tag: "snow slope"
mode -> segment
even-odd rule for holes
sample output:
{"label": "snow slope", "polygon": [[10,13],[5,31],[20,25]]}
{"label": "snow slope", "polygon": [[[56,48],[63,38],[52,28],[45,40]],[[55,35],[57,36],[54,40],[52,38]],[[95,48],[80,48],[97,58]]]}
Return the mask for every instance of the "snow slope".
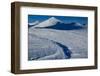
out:
{"label": "snow slope", "polygon": [[28,23],[28,25],[29,27],[39,24],[39,21],[34,21],[36,22]]}
{"label": "snow slope", "polygon": [[32,30],[34,28],[47,28],[61,30],[70,30],[77,29],[81,29],[85,27],[84,25],[77,22],[66,23],[68,22],[65,23],[62,21],[54,17],[52,17],[38,24],[33,27],[32,26]]}
{"label": "snow slope", "polygon": [[33,27],[46,27],[55,25],[57,22],[61,22],[61,21],[54,17],[52,17],[48,19],[35,26]]}
{"label": "snow slope", "polygon": [[[29,46],[28,51],[29,49],[28,55],[29,53],[28,58],[30,60],[39,60],[54,59],[62,59],[69,58],[69,55],[70,53],[67,47],[65,48],[67,48],[66,52],[67,50],[67,54],[64,54],[63,50],[56,42],[43,38],[41,38],[35,35],[31,32],[29,32],[29,40],[28,44]],[[66,55],[68,54],[68,56]]]}
{"label": "snow slope", "polygon": [[77,22],[74,22],[66,24],[64,23],[60,20],[55,18],[56,17],[52,17],[34,26],[29,28],[28,35],[29,35],[29,39],[28,46],[29,44],[28,50],[29,50],[28,52],[29,60],[39,60],[56,59],[60,59],[77,58],[87,58],[88,56],[88,48],[87,50],[88,46],[87,39],[88,38],[87,33],[87,27],[85,27],[81,24]]}
{"label": "snow slope", "polygon": [[87,58],[88,56],[88,51],[87,47],[88,49],[88,45],[87,41],[88,43],[87,38],[87,29],[75,30],[66,30],[68,31],[64,30],[63,31],[61,30],[47,29],[33,28],[35,29],[30,30],[32,29],[28,30],[34,33],[34,35],[36,35],[40,37],[55,41],[56,42],[58,42],[68,47],[68,49],[72,52],[71,57],[72,58]]}

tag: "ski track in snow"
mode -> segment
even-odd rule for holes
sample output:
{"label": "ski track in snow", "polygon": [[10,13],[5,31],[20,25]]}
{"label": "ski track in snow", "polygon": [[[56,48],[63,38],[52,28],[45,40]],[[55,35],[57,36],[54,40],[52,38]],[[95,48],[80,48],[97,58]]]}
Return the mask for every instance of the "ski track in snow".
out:
{"label": "ski track in snow", "polygon": [[29,35],[28,38],[28,46],[29,44],[28,48],[29,52],[28,50],[28,59],[31,60],[46,60],[61,59],[78,58],[87,58],[88,56],[88,45],[87,41],[88,37],[87,32],[87,26],[83,26],[83,25],[77,22],[72,23],[68,24],[64,23],[60,20],[54,17],[52,17],[36,25],[29,28],[28,35]]}
{"label": "ski track in snow", "polygon": [[[33,59],[40,60],[45,60],[50,59],[48,60],[53,59],[51,60],[56,59],[67,59],[71,57],[71,51],[68,49],[69,48],[59,43],[52,40],[46,39],[47,38],[42,38],[33,34],[28,33],[30,34],[28,35],[33,37],[31,38],[36,37],[35,40],[37,38],[43,41],[46,40],[52,42],[54,43],[52,44],[56,44],[55,48],[56,47],[58,48],[57,49],[53,51],[56,51],[51,54],[50,53],[49,51],[47,55],[47,52],[45,55],[41,56],[40,54],[41,54],[46,53],[44,52],[49,50],[46,50],[42,53],[41,52],[39,55],[35,56],[37,55],[33,56],[32,55],[33,55],[32,51],[36,51],[35,50],[37,51],[36,49],[34,50],[32,50],[31,49],[31,53],[29,48],[29,54],[32,54],[31,57],[29,57],[29,60],[35,60]],[[57,47],[58,45],[60,47]],[[47,48],[50,49],[52,48]],[[38,52],[39,53],[41,50]],[[47,43],[46,45],[48,45]],[[51,49],[50,51],[52,51]],[[37,53],[33,53],[35,54]],[[33,41],[34,41],[34,40],[33,39]],[[33,46],[34,46],[34,45],[33,44]],[[38,56],[38,57],[37,58],[37,56]]]}
{"label": "ski track in snow", "polygon": [[88,55],[87,50],[87,41],[86,37],[87,39],[87,34],[81,30],[77,30],[63,31],[56,30],[50,29],[38,29],[34,28],[34,29],[31,30],[31,28],[29,32],[31,34],[33,34],[42,38],[48,39],[52,41],[57,42],[66,46],[66,48],[67,46],[70,51],[71,49],[72,55],[71,53],[71,58],[87,58],[87,53]]}

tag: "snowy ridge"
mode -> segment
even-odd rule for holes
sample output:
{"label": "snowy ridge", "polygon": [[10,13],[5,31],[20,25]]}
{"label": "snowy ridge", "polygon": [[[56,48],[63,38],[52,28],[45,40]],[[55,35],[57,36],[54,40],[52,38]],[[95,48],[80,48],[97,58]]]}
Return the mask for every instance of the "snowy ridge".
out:
{"label": "snowy ridge", "polygon": [[63,22],[58,19],[54,17],[52,17],[50,18],[47,20],[46,20],[35,26],[33,27],[47,27],[52,26],[58,23],[59,22]]}
{"label": "snowy ridge", "polygon": [[83,27],[84,26],[80,23],[76,22],[71,22],[73,23],[67,23],[74,26],[79,26]]}
{"label": "snowy ridge", "polygon": [[78,58],[87,58],[88,56],[88,48],[87,50],[88,45],[86,44],[88,44],[87,37],[87,27],[83,24],[81,24],[77,22],[65,23],[58,19],[54,17],[52,17],[40,23],[35,25],[30,28],[29,27],[28,36],[29,34],[28,43],[29,46],[28,47],[29,52],[28,50],[28,60],[46,60],[61,59]]}
{"label": "snowy ridge", "polygon": [[66,21],[66,23],[54,17],[52,17],[48,19],[32,27],[31,29],[38,28],[46,28],[60,30],[69,30],[78,29],[82,29],[86,27],[86,26],[80,23],[76,22],[67,23]]}
{"label": "snowy ridge", "polygon": [[28,23],[28,26],[33,26],[39,24],[39,21],[34,21],[36,22]]}

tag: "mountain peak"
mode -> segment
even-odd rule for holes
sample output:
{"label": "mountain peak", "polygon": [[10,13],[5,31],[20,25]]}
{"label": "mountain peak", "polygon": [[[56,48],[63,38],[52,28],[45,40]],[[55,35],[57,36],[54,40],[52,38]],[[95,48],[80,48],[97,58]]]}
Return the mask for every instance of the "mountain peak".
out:
{"label": "mountain peak", "polygon": [[57,19],[55,17],[51,17],[48,19]]}
{"label": "mountain peak", "polygon": [[42,22],[35,26],[33,27],[46,27],[55,25],[59,22],[63,22],[58,19],[54,17],[50,17],[50,18]]}
{"label": "mountain peak", "polygon": [[54,17],[50,17],[49,20],[52,21],[59,22],[63,22],[58,19]]}
{"label": "mountain peak", "polygon": [[84,26],[80,23],[78,22],[73,22],[69,24],[76,26],[82,26],[80,27]]}
{"label": "mountain peak", "polygon": [[50,17],[49,19],[54,20],[58,20],[58,19],[54,17]]}

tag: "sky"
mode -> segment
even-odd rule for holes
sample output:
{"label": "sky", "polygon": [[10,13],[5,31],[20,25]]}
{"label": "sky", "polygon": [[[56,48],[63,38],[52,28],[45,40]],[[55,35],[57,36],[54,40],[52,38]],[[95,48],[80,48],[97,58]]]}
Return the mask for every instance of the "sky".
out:
{"label": "sky", "polygon": [[50,17],[54,17],[64,22],[65,23],[78,22],[82,24],[87,24],[88,22],[88,17],[81,17],[67,16],[60,16],[46,15],[28,15],[28,23],[31,23],[37,21],[41,22],[50,18]]}

